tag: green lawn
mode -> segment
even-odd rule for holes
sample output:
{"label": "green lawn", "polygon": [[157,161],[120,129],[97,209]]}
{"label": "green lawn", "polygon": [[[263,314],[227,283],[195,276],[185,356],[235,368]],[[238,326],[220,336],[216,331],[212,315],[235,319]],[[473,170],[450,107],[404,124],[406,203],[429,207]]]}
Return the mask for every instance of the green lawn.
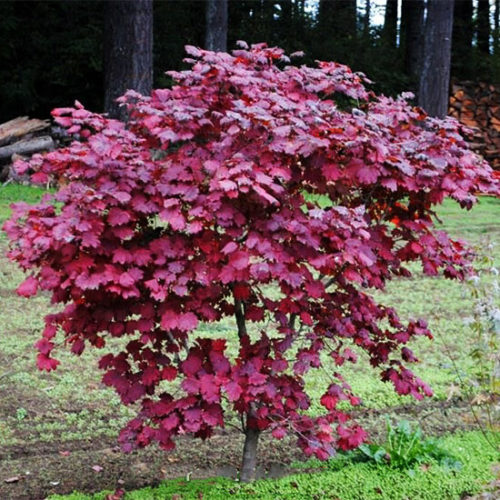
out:
{"label": "green lawn", "polygon": [[[359,418],[375,439],[381,439],[383,418],[387,415],[394,421],[401,418],[417,419],[428,435],[447,435],[443,443],[464,457],[464,469],[450,472],[434,464],[429,470],[419,470],[412,476],[387,468],[365,464],[351,464],[340,470],[330,470],[244,486],[227,480],[210,479],[202,483],[187,481],[168,482],[156,489],[128,494],[129,499],[170,498],[177,493],[183,498],[199,498],[198,491],[202,488],[205,498],[221,498],[230,494],[236,498],[374,498],[460,498],[462,493],[475,491],[491,477],[490,465],[499,456],[483,442],[480,433],[461,433],[476,427],[466,400],[470,395],[470,379],[478,369],[469,355],[474,341],[470,328],[463,321],[473,313],[474,301],[463,284],[439,278],[424,277],[415,265],[414,277],[393,281],[378,297],[385,304],[395,306],[403,318],[423,317],[428,319],[436,340],[421,339],[411,345],[422,362],[414,368],[418,375],[431,384],[435,394],[432,399],[419,403],[410,398],[397,396],[390,385],[379,382],[365,362],[346,368],[343,373],[363,402]],[[3,454],[0,466],[0,478],[15,474],[27,463],[17,459],[17,450],[45,450],[47,446],[55,455],[80,443],[94,443],[97,439],[112,442],[133,411],[122,406],[114,393],[101,385],[96,362],[101,353],[88,349],[79,359],[60,349],[57,354],[63,363],[55,372],[41,373],[35,368],[33,344],[38,338],[44,316],[50,309],[47,295],[41,295],[27,301],[11,292],[22,279],[22,273],[4,258],[5,236],[0,241],[0,323],[2,327],[0,338],[0,447]],[[484,249],[486,240],[496,241],[499,245],[493,252],[495,263],[500,263],[500,199],[483,198],[471,212],[461,211],[454,202],[446,201],[438,211],[444,229]],[[43,195],[43,189],[9,185],[0,189],[0,222],[8,217],[10,203],[19,200],[34,202]],[[320,395],[328,381],[328,365],[324,371],[312,371],[307,381],[313,399]],[[228,320],[218,325],[201,325],[199,333],[206,336],[235,335],[234,323]],[[55,472],[45,471],[47,485],[44,494],[68,491],[69,485],[52,485],[61,479]],[[175,459],[181,462],[200,461],[200,456],[193,457],[196,450],[208,450],[194,443]],[[95,483],[99,489],[111,488],[116,478],[103,476],[102,481]],[[9,498],[9,491],[5,485],[0,485],[0,498]],[[157,482],[159,477],[142,478],[142,484]],[[177,469],[173,467],[162,474],[170,478]],[[30,478],[25,478],[24,489],[37,473],[32,472]],[[72,499],[91,498],[75,494]],[[320,410],[316,403],[311,412]],[[448,435],[459,429],[460,434]],[[166,468],[160,464],[158,470]]]}

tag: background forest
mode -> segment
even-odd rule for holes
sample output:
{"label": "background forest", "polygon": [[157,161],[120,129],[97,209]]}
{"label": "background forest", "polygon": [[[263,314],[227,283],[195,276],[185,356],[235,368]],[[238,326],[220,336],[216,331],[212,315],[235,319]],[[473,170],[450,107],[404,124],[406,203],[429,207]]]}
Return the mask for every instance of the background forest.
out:
{"label": "background forest", "polygon": [[[416,89],[416,75],[411,76],[411,56],[422,47],[423,0],[237,0],[228,2],[228,49],[234,48],[236,40],[242,39],[252,43],[264,41],[271,45],[279,45],[289,52],[301,50],[306,53],[304,62],[308,64],[316,59],[333,60],[350,65],[354,70],[363,71],[374,81],[376,90],[389,94]],[[41,2],[0,1],[0,122],[22,114],[46,118],[53,107],[70,105],[78,97],[89,109],[102,110],[104,97],[104,20],[107,1],[57,0]],[[500,81],[499,0],[456,0],[454,11],[451,76],[456,80]],[[183,68],[184,44],[204,46],[206,33],[205,2],[197,0],[153,1],[154,17],[154,87],[168,85],[164,71]]]}

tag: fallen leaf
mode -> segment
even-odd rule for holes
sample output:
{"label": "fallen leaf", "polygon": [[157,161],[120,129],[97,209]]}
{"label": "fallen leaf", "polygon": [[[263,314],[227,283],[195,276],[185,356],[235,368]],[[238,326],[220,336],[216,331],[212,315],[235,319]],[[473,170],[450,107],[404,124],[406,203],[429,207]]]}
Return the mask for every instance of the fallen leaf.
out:
{"label": "fallen leaf", "polygon": [[490,401],[490,396],[487,394],[483,393],[479,393],[472,399],[471,404],[472,405],[478,405],[478,406],[482,405],[482,404]]}
{"label": "fallen leaf", "polygon": [[451,384],[448,388],[447,393],[447,401],[449,401],[455,396],[460,396],[461,393],[460,386],[459,386],[455,384]]}
{"label": "fallen leaf", "polygon": [[125,493],[126,492],[122,489],[116,489],[114,493],[110,494],[109,494],[104,498],[107,500],[118,500],[122,499]]}
{"label": "fallen leaf", "polygon": [[5,483],[15,483],[19,481],[20,479],[20,477],[18,476],[13,476],[4,480]]}

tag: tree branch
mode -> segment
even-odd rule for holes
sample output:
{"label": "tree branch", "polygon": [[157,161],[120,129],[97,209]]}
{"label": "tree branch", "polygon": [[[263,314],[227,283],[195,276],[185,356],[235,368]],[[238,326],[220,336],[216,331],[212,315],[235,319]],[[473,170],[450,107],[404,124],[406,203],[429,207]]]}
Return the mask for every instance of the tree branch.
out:
{"label": "tree branch", "polygon": [[246,327],[245,319],[244,306],[243,302],[240,300],[235,298],[234,301],[235,309],[235,313],[238,330],[238,335],[240,339],[248,335]]}

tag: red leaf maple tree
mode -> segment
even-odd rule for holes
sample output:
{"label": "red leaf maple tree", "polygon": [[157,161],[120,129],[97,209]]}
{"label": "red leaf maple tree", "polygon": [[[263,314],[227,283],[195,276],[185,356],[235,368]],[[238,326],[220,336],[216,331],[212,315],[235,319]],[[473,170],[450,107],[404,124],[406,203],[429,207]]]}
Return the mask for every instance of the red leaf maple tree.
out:
{"label": "red leaf maple tree", "polygon": [[[122,431],[119,438],[125,451],[155,442],[168,451],[175,446],[174,437],[183,433],[208,439],[232,410],[240,415],[246,437],[241,472],[243,482],[253,478],[259,434],[267,430],[277,439],[293,433],[304,452],[324,460],[337,450],[358,447],[366,438],[366,432],[338,407],[339,402],[361,403],[342,376],[342,364],[357,362],[357,353],[365,351],[373,368],[400,393],[420,399],[432,390],[406,367],[417,360],[406,344],[415,336],[432,336],[423,319],[402,323],[394,309],[376,302],[369,290],[382,289],[390,278],[411,276],[406,263],[419,260],[426,274],[462,279],[473,257],[464,244],[435,229],[433,208],[449,196],[468,209],[475,203],[475,192],[498,194],[500,190],[487,163],[468,150],[455,119],[436,120],[406,102],[407,95],[394,99],[368,92],[364,76],[334,62],[319,62],[317,68],[290,65],[282,49],[243,44],[229,55],[187,47],[191,70],[169,73],[175,84],[169,89],[157,89],[148,97],[130,91],[120,100],[128,107],[129,120],[126,124],[89,111],[80,106],[53,110],[54,120],[77,139],[68,146],[19,165],[20,170],[34,169],[33,181],[56,180],[61,188],[37,206],[18,204],[4,228],[10,240],[9,257],[31,274],[17,289],[25,298],[45,289],[63,309],[46,317],[41,340],[37,342],[39,368],[52,371],[59,364],[52,354],[58,334],[77,356],[88,346],[105,349],[110,336],[129,339],[122,351],[106,353],[99,362],[105,384],[114,388],[124,404],[138,404],[138,414]],[[319,400],[325,412],[312,417],[304,376],[325,364],[330,356],[331,382]],[[196,330],[201,323],[212,324],[233,318],[234,334],[227,338],[203,338]]]}

